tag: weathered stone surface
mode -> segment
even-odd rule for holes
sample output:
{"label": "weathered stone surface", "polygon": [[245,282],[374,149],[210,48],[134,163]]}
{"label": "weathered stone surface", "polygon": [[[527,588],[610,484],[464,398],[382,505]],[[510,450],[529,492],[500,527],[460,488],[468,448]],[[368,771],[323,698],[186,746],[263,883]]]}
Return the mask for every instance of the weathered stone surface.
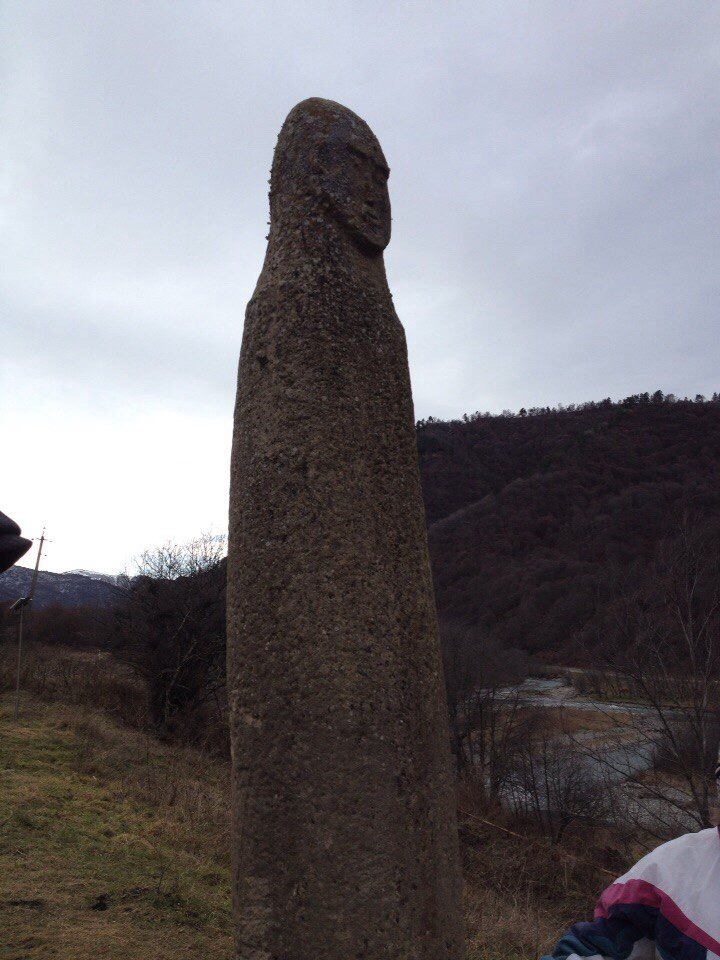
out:
{"label": "weathered stone surface", "polygon": [[20,536],[21,530],[17,523],[6,515],[0,512],[0,573],[4,572],[17,562],[29,549],[32,542]]}
{"label": "weathered stone surface", "polygon": [[240,362],[232,463],[228,594],[229,680],[234,770],[234,878],[238,957],[249,960],[454,960],[464,955],[456,823],[438,640],[418,471],[405,337],[387,286],[382,253],[390,238],[389,171],[379,143],[362,119],[336,103],[312,98],[293,108],[280,133],[271,176],[271,226],[265,264],[247,311]]}

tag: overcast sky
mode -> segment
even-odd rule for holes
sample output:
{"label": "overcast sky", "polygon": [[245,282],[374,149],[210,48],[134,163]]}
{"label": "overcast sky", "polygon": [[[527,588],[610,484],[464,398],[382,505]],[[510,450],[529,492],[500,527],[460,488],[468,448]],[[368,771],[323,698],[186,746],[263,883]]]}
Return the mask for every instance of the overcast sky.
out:
{"label": "overcast sky", "polygon": [[267,180],[276,136],[290,107],[310,95],[338,100],[358,112],[376,131],[392,169],[393,238],[385,258],[397,309],[407,332],[417,417],[582,401],[660,388],[681,395],[718,391],[718,287],[720,275],[720,4],[703,0],[587,0],[470,2],[159,0],[131,3],[120,0],[2,0],[1,76],[0,403],[4,465],[0,507],[34,537],[48,527],[47,568],[119,571],[147,546],[226,527],[231,416],[244,309],[261,267],[267,229]]}

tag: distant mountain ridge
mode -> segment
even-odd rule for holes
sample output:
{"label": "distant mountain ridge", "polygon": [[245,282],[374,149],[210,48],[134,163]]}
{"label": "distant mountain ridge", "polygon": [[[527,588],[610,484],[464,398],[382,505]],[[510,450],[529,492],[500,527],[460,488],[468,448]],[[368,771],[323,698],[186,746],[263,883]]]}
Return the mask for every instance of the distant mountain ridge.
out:
{"label": "distant mountain ridge", "polygon": [[81,568],[62,572],[65,577],[70,575],[87,577],[94,580],[98,580],[115,585],[121,584],[125,579],[124,575],[115,575],[102,573]]}
{"label": "distant mountain ridge", "polygon": [[[63,573],[56,573],[40,570],[38,577],[34,602],[37,609],[56,604],[66,607],[85,606],[108,607],[123,593],[118,583],[122,578],[93,572],[76,570]],[[30,589],[34,569],[17,565],[0,575],[0,603],[10,602],[27,595]]]}

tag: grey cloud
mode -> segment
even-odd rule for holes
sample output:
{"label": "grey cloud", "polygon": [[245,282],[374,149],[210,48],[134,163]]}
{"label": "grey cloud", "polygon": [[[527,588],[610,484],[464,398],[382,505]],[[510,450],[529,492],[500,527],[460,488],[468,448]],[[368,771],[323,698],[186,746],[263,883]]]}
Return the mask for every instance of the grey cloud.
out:
{"label": "grey cloud", "polygon": [[233,3],[8,3],[5,26],[10,46],[3,109],[6,209],[2,265],[6,365],[36,360],[37,368],[77,383],[89,396],[124,397],[173,406],[193,398],[222,412],[230,405],[243,313],[262,260],[267,213],[266,181],[277,130],[290,106],[307,95],[332,96],[359,111],[377,132],[393,168],[394,239],[386,256],[399,314],[407,327],[418,414],[458,415],[466,410],[579,400],[659,387],[682,393],[717,389],[712,361],[717,338],[718,212],[719,7],[697,3],[611,4],[600,2],[355,4],[350,2],[239,4]]}

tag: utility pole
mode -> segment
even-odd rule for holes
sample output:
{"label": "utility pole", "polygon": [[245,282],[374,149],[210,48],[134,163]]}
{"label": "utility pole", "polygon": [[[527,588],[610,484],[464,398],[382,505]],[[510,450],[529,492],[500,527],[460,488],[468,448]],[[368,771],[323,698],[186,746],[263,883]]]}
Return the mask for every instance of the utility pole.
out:
{"label": "utility pole", "polygon": [[45,529],[43,528],[39,544],[37,557],[30,588],[29,597],[29,601],[32,601],[35,592],[38,575],[41,556],[43,547],[45,540]]}
{"label": "utility pole", "polygon": [[38,575],[41,556],[45,538],[43,529],[40,540],[35,566],[28,596],[20,598],[10,607],[10,611],[19,613],[18,628],[18,647],[14,712],[14,721],[18,720],[19,714],[23,637],[23,621],[25,608],[29,606],[34,596]]}

